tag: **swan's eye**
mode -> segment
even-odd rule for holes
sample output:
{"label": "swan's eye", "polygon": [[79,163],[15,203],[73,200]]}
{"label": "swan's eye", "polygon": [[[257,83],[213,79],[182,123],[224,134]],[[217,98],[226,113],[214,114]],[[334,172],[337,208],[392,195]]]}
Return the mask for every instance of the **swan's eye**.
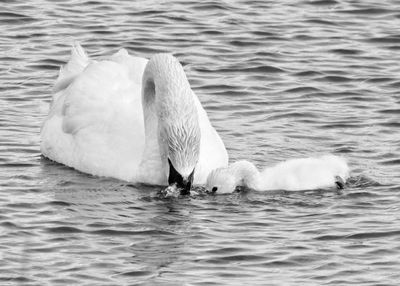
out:
{"label": "swan's eye", "polygon": [[212,189],[212,193],[215,193],[218,189],[218,187],[213,187]]}

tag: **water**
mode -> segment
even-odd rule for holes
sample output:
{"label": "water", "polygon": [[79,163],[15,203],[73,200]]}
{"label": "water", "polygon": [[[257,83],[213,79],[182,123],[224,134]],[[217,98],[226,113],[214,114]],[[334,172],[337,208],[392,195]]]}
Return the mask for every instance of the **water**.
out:
{"label": "water", "polygon": [[[400,122],[400,4],[396,1],[344,1],[338,0],[290,1],[26,1],[3,1],[0,10],[0,143],[0,285],[244,285],[397,285],[400,280]],[[339,191],[245,193],[219,196],[202,195],[176,199],[160,199],[155,195],[159,189],[151,186],[132,185],[116,180],[89,176],[42,158],[39,151],[39,131],[51,97],[51,88],[60,66],[68,59],[70,46],[74,40],[81,42],[93,57],[107,56],[124,46],[133,54],[148,57],[157,52],[172,52],[183,64],[191,84],[225,143],[232,161],[247,159],[262,167],[290,158],[330,153],[346,156],[352,169],[352,177],[346,189]]]}

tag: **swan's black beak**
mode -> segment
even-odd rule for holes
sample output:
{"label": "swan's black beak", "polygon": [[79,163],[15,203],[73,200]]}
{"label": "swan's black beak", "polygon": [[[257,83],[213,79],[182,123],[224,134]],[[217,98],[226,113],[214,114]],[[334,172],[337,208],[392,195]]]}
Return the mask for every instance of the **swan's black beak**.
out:
{"label": "swan's black beak", "polygon": [[181,195],[186,195],[190,194],[190,190],[193,183],[194,175],[194,168],[191,174],[187,177],[186,178],[182,177],[182,175],[176,171],[173,165],[169,159],[168,158],[169,168],[169,173],[168,182],[170,186],[174,185],[174,183],[179,190]]}

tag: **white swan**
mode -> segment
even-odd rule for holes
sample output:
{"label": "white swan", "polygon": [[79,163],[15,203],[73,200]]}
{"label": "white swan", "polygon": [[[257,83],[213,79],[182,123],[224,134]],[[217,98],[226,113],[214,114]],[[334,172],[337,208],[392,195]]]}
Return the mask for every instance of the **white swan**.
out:
{"label": "white swan", "polygon": [[72,50],[70,61],[61,70],[55,85],[53,98],[49,113],[43,124],[41,131],[41,151],[43,155],[53,160],[89,174],[112,177],[128,181],[162,185],[175,183],[185,190],[190,189],[191,183],[204,184],[209,173],[214,169],[228,165],[228,156],[223,142],[211,124],[206,113],[198,99],[191,89],[183,69],[177,59],[167,54],[157,54],[149,60],[131,56],[123,49],[107,59],[99,61],[90,60],[80,45],[76,43]]}
{"label": "white swan", "polygon": [[315,158],[308,158],[294,159],[282,162],[272,167],[266,168],[260,173],[254,165],[247,161],[239,161],[232,164],[227,167],[218,168],[210,173],[207,179],[206,187],[208,191],[220,193],[232,193],[237,186],[242,186],[259,191],[276,190],[288,190],[290,191],[320,189],[333,187],[337,186],[341,188],[349,176],[349,168],[346,162],[343,158],[332,155],[327,155]]}

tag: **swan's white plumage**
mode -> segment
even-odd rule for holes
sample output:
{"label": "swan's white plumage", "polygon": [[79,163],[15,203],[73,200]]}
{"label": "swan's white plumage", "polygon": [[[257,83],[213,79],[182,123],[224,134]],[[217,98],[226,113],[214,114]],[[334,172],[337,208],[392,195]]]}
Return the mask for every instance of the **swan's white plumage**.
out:
{"label": "swan's white plumage", "polygon": [[[141,94],[143,73],[148,62],[146,59],[131,56],[123,49],[107,59],[99,61],[90,60],[82,48],[77,43],[73,48],[70,61],[61,71],[54,88],[55,92],[49,113],[43,124],[41,132],[41,151],[47,157],[53,160],[89,174],[112,177],[133,182],[141,182],[157,184],[166,184],[167,179],[165,170],[161,170],[159,150],[151,148],[145,151],[151,153],[148,160],[141,163],[145,146],[145,132]],[[192,92],[197,110],[201,132],[200,155],[195,171],[195,184],[204,183],[208,174],[212,169],[227,165],[228,156],[223,143],[219,136],[211,125],[205,112],[195,94]],[[156,120],[157,116],[153,113],[152,117]]]}
{"label": "swan's white plumage", "polygon": [[71,51],[71,57],[69,61],[66,65],[61,67],[60,70],[59,75],[55,83],[53,90],[55,93],[65,88],[72,82],[74,78],[82,72],[89,62],[89,58],[81,46],[77,42],[73,47]]}
{"label": "swan's white plumage", "polygon": [[239,161],[232,164],[228,167],[220,168],[212,171],[207,178],[207,189],[212,190],[213,187],[217,187],[218,193],[232,193],[237,186],[243,186],[260,191],[277,190],[287,190],[291,191],[319,189],[335,187],[338,175],[345,183],[349,176],[349,168],[346,161],[340,157],[332,155],[326,155],[321,157],[309,158],[293,159],[282,162],[274,166],[265,168],[262,172],[258,172],[257,168],[251,163],[247,161]]}

